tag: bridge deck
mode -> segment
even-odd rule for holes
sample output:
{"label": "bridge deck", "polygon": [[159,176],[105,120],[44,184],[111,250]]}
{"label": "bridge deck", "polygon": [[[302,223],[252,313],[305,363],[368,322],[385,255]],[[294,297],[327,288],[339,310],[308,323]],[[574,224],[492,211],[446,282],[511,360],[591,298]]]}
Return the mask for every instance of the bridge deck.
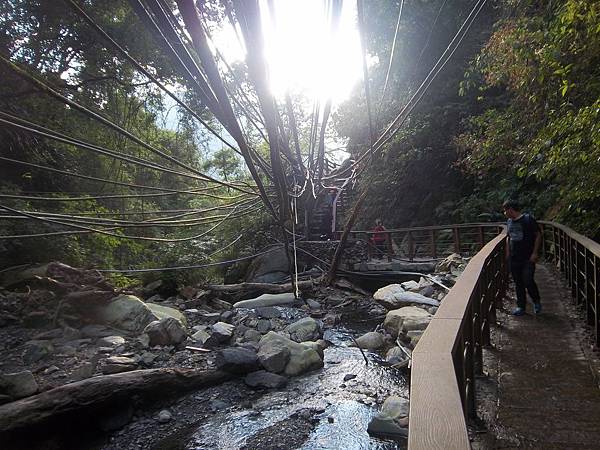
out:
{"label": "bridge deck", "polygon": [[600,390],[598,386],[597,372],[584,353],[582,346],[582,324],[573,317],[570,293],[563,285],[559,275],[553,268],[540,264],[535,275],[542,297],[543,313],[535,318],[528,303],[528,315],[517,318],[499,311],[498,320],[501,326],[496,328],[494,349],[486,351],[488,359],[486,365],[491,377],[480,379],[481,392],[480,414],[485,418],[490,431],[484,439],[475,443],[474,448],[496,449],[531,448],[548,450],[555,449],[600,449]]}

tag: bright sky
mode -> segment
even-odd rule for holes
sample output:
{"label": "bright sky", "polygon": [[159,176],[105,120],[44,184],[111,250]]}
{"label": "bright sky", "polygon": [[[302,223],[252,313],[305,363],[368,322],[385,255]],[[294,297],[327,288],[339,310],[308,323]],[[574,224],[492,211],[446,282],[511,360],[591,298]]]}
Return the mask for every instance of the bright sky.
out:
{"label": "bright sky", "polygon": [[[354,85],[362,79],[362,70],[360,40],[356,21],[356,3],[352,1],[344,1],[340,23],[336,34],[332,36],[323,0],[275,0],[275,21],[270,15],[266,0],[260,0],[264,34],[266,58],[269,64],[270,84],[274,94],[281,98],[288,89],[292,93],[302,93],[309,98],[318,97],[323,103],[330,96],[335,104],[348,98]],[[226,23],[225,28],[214,36],[216,45],[228,61],[240,60],[245,57],[230,23]]]}

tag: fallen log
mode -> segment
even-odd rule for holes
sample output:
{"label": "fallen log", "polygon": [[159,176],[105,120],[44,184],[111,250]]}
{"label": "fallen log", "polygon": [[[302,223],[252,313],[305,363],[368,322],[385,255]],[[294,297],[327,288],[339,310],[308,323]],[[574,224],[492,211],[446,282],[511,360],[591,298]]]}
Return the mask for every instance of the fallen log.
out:
{"label": "fallen log", "polygon": [[140,401],[151,397],[165,399],[165,395],[173,393],[208,387],[230,380],[235,376],[225,372],[185,369],[160,368],[156,369],[139,370],[90,378],[58,387],[45,392],[0,406],[0,441],[17,432],[29,432],[38,427],[59,421],[70,423],[69,418],[92,416],[98,411],[111,405],[124,402]]}
{"label": "fallen log", "polygon": [[[208,285],[206,288],[216,292],[229,293],[237,293],[243,291],[248,291],[273,294],[293,292],[293,288],[292,283],[280,284],[246,282],[226,285]],[[298,281],[298,288],[301,290],[311,289],[314,285],[312,280]]]}

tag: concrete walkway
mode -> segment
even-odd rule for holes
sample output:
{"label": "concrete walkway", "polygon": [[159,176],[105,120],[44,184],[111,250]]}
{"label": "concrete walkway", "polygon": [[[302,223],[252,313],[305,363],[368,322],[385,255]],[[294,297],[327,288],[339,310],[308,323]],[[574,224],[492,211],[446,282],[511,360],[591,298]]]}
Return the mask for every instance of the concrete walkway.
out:
{"label": "concrete walkway", "polygon": [[[589,361],[584,354],[581,341],[583,327],[573,317],[573,308],[569,306],[571,298],[557,272],[549,266],[538,265],[536,279],[541,292],[543,311],[537,318],[532,312],[532,305],[528,303],[528,314],[520,318],[500,313],[498,317],[501,326],[495,329],[494,350],[487,352],[494,367],[488,365],[494,388],[483,394],[483,408],[488,412],[480,413],[486,420],[490,432],[483,448],[506,449],[514,448],[557,449],[600,449],[600,390]],[[492,398],[496,396],[496,404],[490,406]]]}

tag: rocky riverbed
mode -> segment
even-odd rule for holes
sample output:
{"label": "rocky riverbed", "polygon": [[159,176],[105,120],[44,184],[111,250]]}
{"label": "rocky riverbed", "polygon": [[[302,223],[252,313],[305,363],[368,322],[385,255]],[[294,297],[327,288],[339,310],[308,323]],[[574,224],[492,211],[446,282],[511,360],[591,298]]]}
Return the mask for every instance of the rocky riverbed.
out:
{"label": "rocky riverbed", "polygon": [[[300,300],[289,294],[264,294],[234,303],[231,296],[197,287],[182,287],[177,295],[163,296],[160,283],[136,289],[116,289],[94,271],[82,271],[57,263],[4,277],[0,298],[1,317],[0,344],[3,356],[0,368],[0,413],[25,412],[68,387],[75,397],[95,383],[115,383],[125,375],[155,376],[158,369],[174,368],[196,374],[224,374],[222,381],[188,393],[153,390],[153,380],[138,386],[125,386],[136,394],[119,396],[116,383],[114,399],[102,397],[102,402],[70,405],[67,412],[33,417],[31,424],[19,423],[18,430],[8,420],[0,421],[0,432],[17,449],[26,444],[33,448],[307,448],[402,448],[408,425],[408,371],[411,351],[437,309],[456,273],[465,262],[456,256],[439,266],[440,273],[383,288],[373,295],[341,279],[336,287],[323,287],[316,283],[305,284]],[[31,439],[28,429],[35,430],[37,439]]]}

